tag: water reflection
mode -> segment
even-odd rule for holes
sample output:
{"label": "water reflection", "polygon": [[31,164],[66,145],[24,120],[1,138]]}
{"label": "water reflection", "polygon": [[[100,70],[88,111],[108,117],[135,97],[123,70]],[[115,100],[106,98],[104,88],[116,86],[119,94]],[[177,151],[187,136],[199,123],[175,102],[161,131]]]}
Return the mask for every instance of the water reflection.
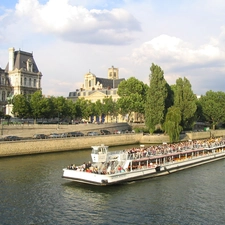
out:
{"label": "water reflection", "polygon": [[[0,159],[0,197],[1,201],[0,208],[1,213],[0,220],[0,224],[92,224],[223,224],[224,220],[225,201],[224,192],[224,178],[225,160],[223,160],[162,177],[120,185],[103,187],[79,184],[62,179],[62,169],[72,163],[82,163],[90,159],[90,150],[39,155],[27,156]],[[125,147],[117,147],[110,150],[123,149]]]}

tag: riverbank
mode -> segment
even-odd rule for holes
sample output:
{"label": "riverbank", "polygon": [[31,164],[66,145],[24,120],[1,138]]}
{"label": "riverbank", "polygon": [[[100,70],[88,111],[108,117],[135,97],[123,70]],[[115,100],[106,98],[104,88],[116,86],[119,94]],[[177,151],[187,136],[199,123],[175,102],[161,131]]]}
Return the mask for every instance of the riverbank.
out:
{"label": "riverbank", "polygon": [[[115,146],[141,144],[147,145],[154,144],[161,144],[165,142],[169,143],[169,137],[166,135],[145,135],[142,133],[129,133],[127,134],[104,135],[96,136],[89,136],[69,138],[51,139],[36,140],[34,139],[24,140],[13,142],[0,142],[0,157],[4,157],[13,156],[34,154],[47,153],[76,150],[90,149],[91,146],[96,145],[104,144],[108,146]],[[211,137],[220,137],[225,136],[225,130],[217,130],[209,132],[191,132],[180,135],[180,141],[196,140],[201,139],[207,139]],[[97,125],[94,127],[92,126],[93,130]],[[110,129],[116,129],[114,127]]]}

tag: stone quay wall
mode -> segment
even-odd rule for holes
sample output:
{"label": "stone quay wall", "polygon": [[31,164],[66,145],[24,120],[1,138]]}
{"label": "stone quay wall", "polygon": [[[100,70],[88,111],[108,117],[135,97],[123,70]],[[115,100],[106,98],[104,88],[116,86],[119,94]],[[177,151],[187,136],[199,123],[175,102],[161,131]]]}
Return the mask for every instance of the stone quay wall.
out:
{"label": "stone quay wall", "polygon": [[[17,142],[8,142],[0,141],[0,157],[24,155],[55,152],[75,150],[90,149],[94,145],[99,145],[104,144],[108,146],[132,145],[141,144],[147,145],[156,144],[161,144],[164,142],[169,143],[169,137],[163,134],[159,135],[146,135],[142,133],[130,133],[126,134],[105,135],[95,136],[89,136],[69,138],[50,139],[38,140],[33,139],[16,141]],[[122,129],[128,129],[129,125],[125,123],[124,124],[98,125],[85,125],[63,126],[57,127],[59,126],[29,126],[28,128],[24,127],[21,130],[17,127],[9,127],[7,131],[8,135],[12,134],[19,133],[25,137],[31,136],[35,133],[44,133],[46,134],[54,131],[63,132],[74,131],[78,130],[85,133],[91,130],[107,129],[111,131]],[[225,130],[214,130],[216,131],[196,132],[190,132],[180,135],[180,141],[196,140],[203,139],[207,139],[213,137],[220,137],[225,136]]]}
{"label": "stone quay wall", "polygon": [[13,142],[0,142],[0,157],[12,156],[23,155],[56,152],[74,150],[90,149],[92,146],[99,145],[103,144],[107,146],[116,146],[134,144],[139,144],[140,140],[143,135],[142,133],[138,134],[134,134],[130,133],[130,134],[107,135],[95,136],[89,136],[69,138],[50,139],[34,140],[25,140]]}

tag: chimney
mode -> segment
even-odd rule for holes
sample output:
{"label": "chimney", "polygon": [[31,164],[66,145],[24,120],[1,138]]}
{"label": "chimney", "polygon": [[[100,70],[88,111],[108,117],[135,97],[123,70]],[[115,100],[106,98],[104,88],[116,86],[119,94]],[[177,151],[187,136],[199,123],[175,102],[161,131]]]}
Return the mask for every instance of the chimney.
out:
{"label": "chimney", "polygon": [[15,49],[13,48],[9,48],[9,71],[12,71],[14,68],[14,53]]}

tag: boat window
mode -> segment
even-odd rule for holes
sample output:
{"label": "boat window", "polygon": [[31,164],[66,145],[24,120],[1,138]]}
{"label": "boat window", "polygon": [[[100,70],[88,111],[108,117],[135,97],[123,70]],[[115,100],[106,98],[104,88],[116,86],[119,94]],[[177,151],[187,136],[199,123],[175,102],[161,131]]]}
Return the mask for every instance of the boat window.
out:
{"label": "boat window", "polygon": [[92,152],[94,154],[98,154],[98,149],[93,149]]}

